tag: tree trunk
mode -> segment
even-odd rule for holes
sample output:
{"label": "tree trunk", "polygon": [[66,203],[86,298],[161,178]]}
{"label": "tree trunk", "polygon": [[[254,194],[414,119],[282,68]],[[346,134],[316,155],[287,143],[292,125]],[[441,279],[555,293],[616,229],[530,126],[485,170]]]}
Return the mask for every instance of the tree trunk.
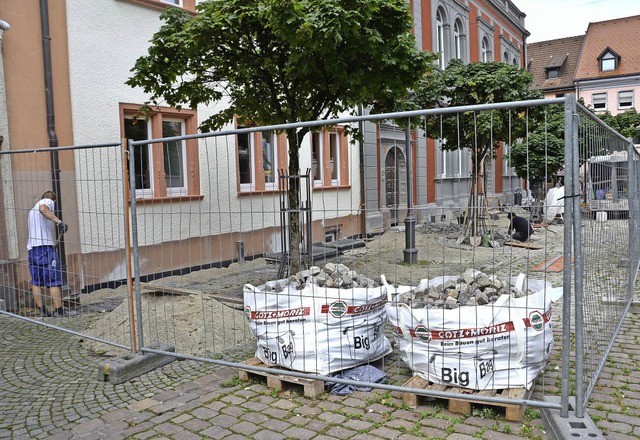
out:
{"label": "tree trunk", "polygon": [[[297,273],[300,269],[301,263],[300,246],[302,241],[300,219],[300,184],[299,149],[301,141],[299,134],[295,129],[290,129],[286,131],[289,147],[288,190],[287,198],[288,196],[289,241],[288,239],[289,246],[288,250],[289,255],[290,273]],[[283,249],[283,253],[287,251]]]}

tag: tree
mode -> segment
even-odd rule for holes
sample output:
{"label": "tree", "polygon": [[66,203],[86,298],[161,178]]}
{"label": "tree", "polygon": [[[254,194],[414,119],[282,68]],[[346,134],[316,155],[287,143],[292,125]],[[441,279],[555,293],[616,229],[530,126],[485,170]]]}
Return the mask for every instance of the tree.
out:
{"label": "tree", "polygon": [[598,115],[605,123],[622,135],[629,138],[633,138],[638,136],[637,129],[640,125],[640,114],[633,108],[622,113],[619,113],[614,116],[608,111],[603,114]]}
{"label": "tree", "polygon": [[[427,118],[427,131],[430,137],[440,140],[443,149],[451,151],[467,147],[471,152],[471,180],[468,209],[465,226],[465,235],[478,237],[484,234],[484,223],[480,221],[482,207],[478,190],[481,168],[486,165],[485,158],[491,159],[502,141],[509,142],[524,134],[525,126],[525,109],[512,109],[477,112],[469,111],[449,116],[432,116]],[[449,106],[460,106],[534,99],[542,97],[539,92],[530,90],[532,79],[531,73],[509,64],[496,62],[464,64],[461,60],[451,60],[444,71],[425,76],[420,82],[415,98],[417,105],[422,108]],[[486,195],[486,181],[483,181],[483,191]]]}
{"label": "tree", "polygon": [[513,143],[511,147],[508,159],[515,170],[518,177],[525,179],[528,183],[535,182],[546,182],[548,177],[555,174],[564,167],[564,106],[555,104],[530,110],[529,134]]}
{"label": "tree", "polygon": [[[160,98],[176,108],[186,103],[190,108],[227,99],[228,106],[201,123],[201,130],[216,130],[237,117],[241,123],[268,125],[332,118],[359,105],[372,106],[373,111],[385,111],[407,92],[427,70],[434,55],[418,51],[411,33],[412,23],[406,0],[211,0],[196,5],[197,13],[194,17],[177,8],[167,8],[161,17],[165,22],[154,35],[147,55],[138,59],[126,84],[141,88],[150,95],[150,104],[156,104]],[[294,266],[299,257],[300,232],[299,203],[299,181],[291,178],[289,191],[291,259]],[[289,148],[289,176],[299,176],[299,147],[309,128],[286,129]]]}

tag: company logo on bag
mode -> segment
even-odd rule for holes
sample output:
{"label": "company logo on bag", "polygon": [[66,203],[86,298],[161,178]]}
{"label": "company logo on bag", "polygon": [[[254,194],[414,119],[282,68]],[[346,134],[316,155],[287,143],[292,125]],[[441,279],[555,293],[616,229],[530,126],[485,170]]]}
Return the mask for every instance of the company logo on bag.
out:
{"label": "company logo on bag", "polygon": [[349,306],[345,301],[340,300],[328,305],[322,305],[321,309],[321,313],[328,313],[337,318],[340,318],[348,314],[351,315],[355,315],[375,311],[381,308],[386,304],[387,300],[383,300],[370,304]]}
{"label": "company logo on bag", "polygon": [[[328,311],[330,315],[336,318],[340,318],[346,314],[348,313],[348,305],[343,301],[337,301],[328,306]],[[326,306],[323,306],[323,310],[324,308]]]}
{"label": "company logo on bag", "polygon": [[529,318],[530,323],[532,328],[537,331],[542,331],[544,326],[545,320],[543,315],[538,311],[534,311],[530,313]]}
{"label": "company logo on bag", "polygon": [[277,319],[306,316],[310,314],[310,307],[299,307],[301,308],[289,309],[285,310],[263,311],[255,311],[251,312],[249,308],[250,319],[254,320],[259,319],[265,320],[270,319]]}
{"label": "company logo on bag", "polygon": [[[510,332],[515,329],[513,322],[508,322],[506,323],[498,324],[491,326],[479,328],[471,328],[454,330],[430,331],[424,326],[420,325],[410,331],[411,337],[416,337],[428,343],[431,339],[436,340],[443,340],[468,338],[484,336]],[[427,332],[429,335],[430,340],[427,340]]]}
{"label": "company logo on bag", "polygon": [[418,325],[415,329],[413,333],[419,339],[424,342],[429,343],[432,339],[431,333],[428,329],[428,328],[422,325]]}

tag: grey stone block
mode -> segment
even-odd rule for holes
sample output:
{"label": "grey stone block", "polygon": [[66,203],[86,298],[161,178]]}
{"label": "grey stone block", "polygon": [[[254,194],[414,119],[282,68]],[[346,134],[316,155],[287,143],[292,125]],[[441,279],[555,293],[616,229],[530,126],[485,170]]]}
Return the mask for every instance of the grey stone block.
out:
{"label": "grey stone block", "polygon": [[[176,357],[170,356],[166,356],[153,353],[147,353],[143,354],[127,354],[100,362],[98,369],[98,381],[108,381],[113,384],[120,384],[128,381],[133,378],[147,373],[153,370],[168,364],[174,361]],[[175,352],[175,347],[164,345],[150,347],[159,350],[169,352]]]}

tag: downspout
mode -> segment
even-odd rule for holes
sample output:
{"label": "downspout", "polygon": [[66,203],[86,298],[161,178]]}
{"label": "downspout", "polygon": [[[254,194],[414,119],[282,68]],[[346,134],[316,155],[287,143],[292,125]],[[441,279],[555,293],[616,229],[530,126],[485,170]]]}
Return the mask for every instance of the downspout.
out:
{"label": "downspout", "polygon": [[[54,148],[58,147],[58,140],[55,128],[55,120],[51,52],[51,40],[49,24],[48,0],[40,0],[41,31],[42,35],[43,58],[45,91],[47,122],[47,130],[50,148]],[[52,189],[56,195],[57,199],[55,206],[55,213],[58,218],[62,220],[62,195],[60,185],[60,174],[58,152],[54,150],[51,153],[51,169]],[[66,256],[63,236],[60,236],[59,251],[62,266],[63,282],[66,286]]]}

